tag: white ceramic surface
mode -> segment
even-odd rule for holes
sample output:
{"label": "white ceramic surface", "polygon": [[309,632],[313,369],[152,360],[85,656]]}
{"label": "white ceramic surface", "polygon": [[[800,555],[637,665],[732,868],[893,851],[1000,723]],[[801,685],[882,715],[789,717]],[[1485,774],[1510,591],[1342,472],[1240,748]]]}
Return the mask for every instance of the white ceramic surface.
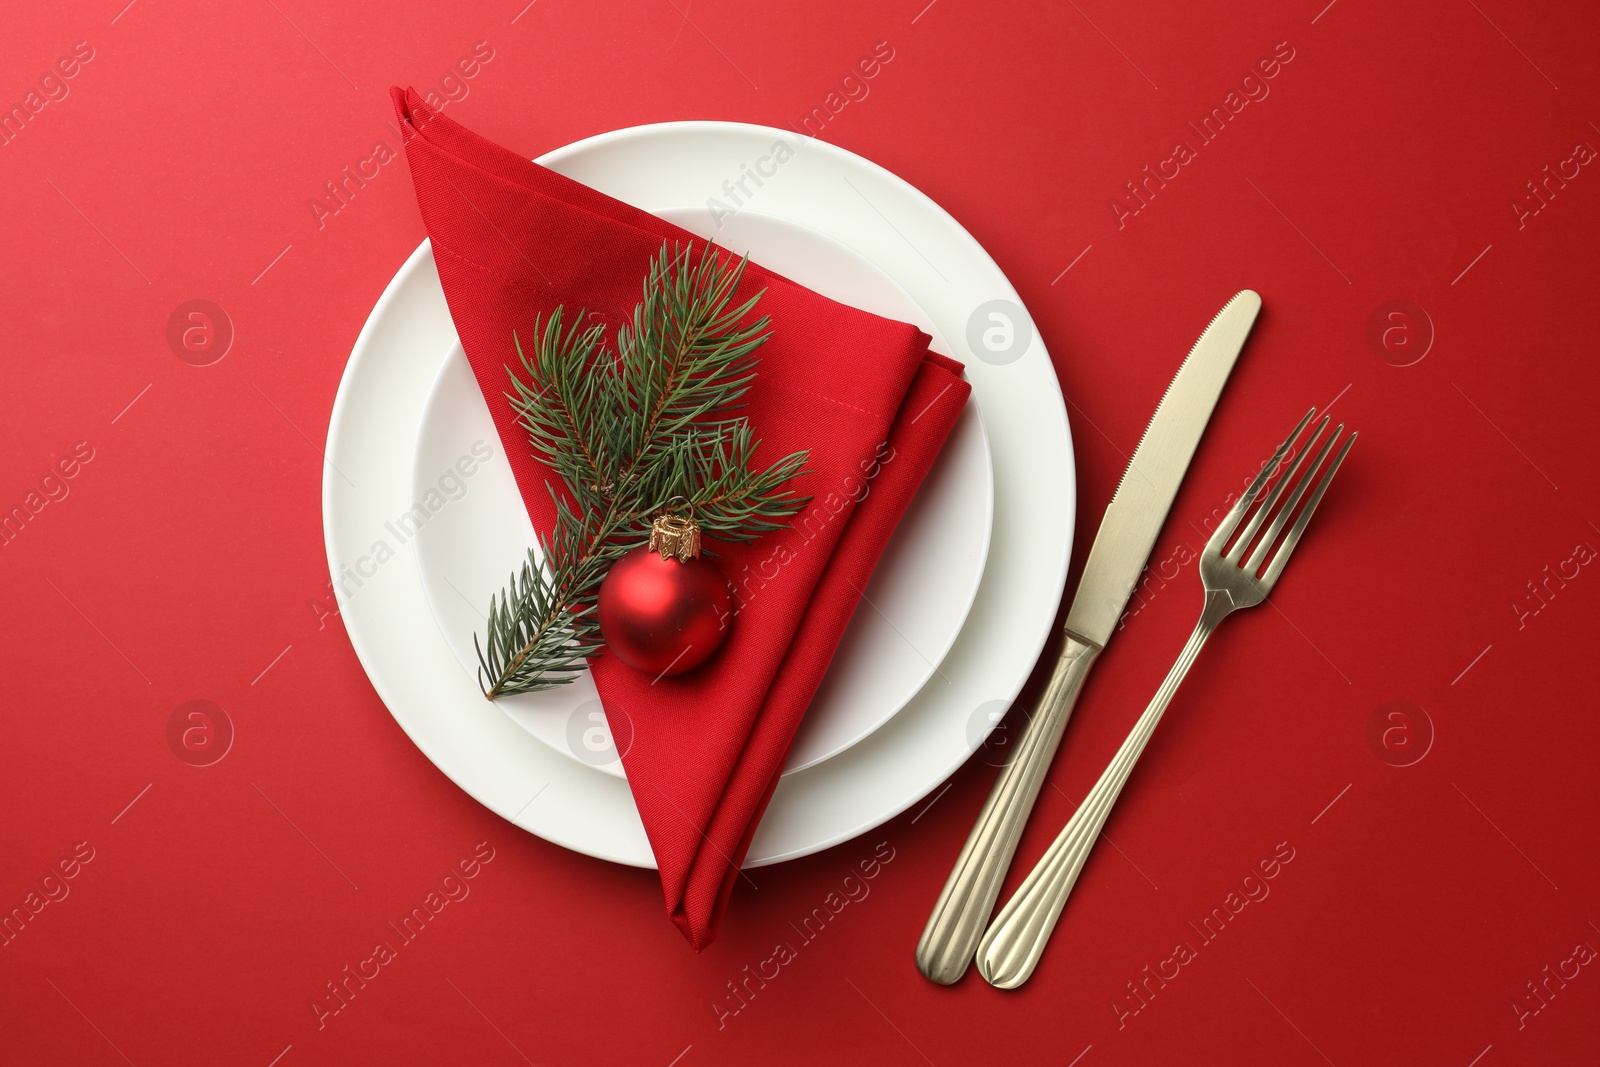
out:
{"label": "white ceramic surface", "polygon": [[[747,867],[808,855],[866,832],[926,797],[980,745],[996,715],[1022,686],[1050,632],[1064,585],[1074,519],[1074,466],[1065,410],[1049,357],[1003,273],[955,220],[902,179],[844,150],[778,130],[732,123],[682,122],[631,128],[588,138],[540,158],[553,169],[649,211],[706,202],[748,166],[771,172],[746,207],[823,232],[860,252],[910,292],[963,361],[985,418],[994,471],[994,518],[985,572],[966,622],[931,683],[879,729],[838,755],[782,779],[752,843]],[[589,855],[648,868],[655,864],[625,781],[558,754],[477,694],[435,623],[409,539],[387,525],[414,505],[413,456],[430,390],[456,338],[426,243],[399,269],[356,341],[333,408],[323,479],[324,529],[332,574],[346,589],[340,611],[356,652],[382,701],[423,753],[472,797],[531,833]],[[1003,360],[970,350],[968,325],[997,304],[1013,311],[1027,339]]]}
{"label": "white ceramic surface", "polygon": [[[990,459],[975,401],[970,404],[886,549],[789,753],[785,774],[804,769],[842,751],[880,727],[927,683],[960,631],[982,577],[992,517],[992,483]],[[534,533],[483,397],[458,342],[443,363],[425,408],[413,466],[417,560],[435,619],[472,686],[477,684],[475,637],[483,635],[487,606],[535,544]],[[720,228],[705,207],[660,211],[660,215],[828,296],[933,332],[933,323],[906,291],[857,252],[811,229],[747,211]],[[557,752],[620,777],[625,769],[603,717],[589,718],[598,695],[589,675],[556,689],[499,699],[497,706]],[[934,333],[934,349],[948,353],[946,342]]]}

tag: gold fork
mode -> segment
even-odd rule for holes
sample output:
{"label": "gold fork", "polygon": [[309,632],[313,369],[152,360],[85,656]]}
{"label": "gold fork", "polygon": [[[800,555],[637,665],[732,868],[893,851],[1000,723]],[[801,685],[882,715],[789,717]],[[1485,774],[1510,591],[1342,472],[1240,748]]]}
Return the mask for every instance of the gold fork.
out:
{"label": "gold fork", "polygon": [[[1330,421],[1324,416],[1289,471],[1279,480],[1264,504],[1255,510],[1236,540],[1232,536],[1315,413],[1313,408],[1286,438],[1215,531],[1200,556],[1199,569],[1205,592],[1204,607],[1198,624],[1163,683],[1110,764],[1071,819],[989,927],[978,947],[976,961],[981,975],[994,986],[1009,989],[1021,985],[1031,975],[1093,845],[1127,779],[1191,664],[1215,629],[1232,612],[1258,604],[1269,594],[1357,434],[1350,433],[1328,463],[1323,462],[1345,428],[1341,423],[1321,445],[1305,472],[1294,480]],[[1272,521],[1247,558],[1243,556],[1270,515]],[[1268,557],[1291,517],[1295,519],[1268,562]]]}

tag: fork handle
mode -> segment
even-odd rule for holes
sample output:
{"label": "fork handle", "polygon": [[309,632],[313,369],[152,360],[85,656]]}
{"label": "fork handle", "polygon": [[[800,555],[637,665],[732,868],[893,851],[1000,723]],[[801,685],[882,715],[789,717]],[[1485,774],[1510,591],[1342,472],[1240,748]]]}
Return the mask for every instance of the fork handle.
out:
{"label": "fork handle", "polygon": [[1017,988],[1031,976],[1068,897],[1115,802],[1178,687],[1209,636],[1234,606],[1225,593],[1208,593],[1202,617],[1161,686],[1094,787],[983,936],[977,950],[977,967],[986,981],[1001,989]]}
{"label": "fork handle", "polygon": [[917,967],[930,980],[947,985],[956,982],[968,967],[992,912],[1012,857],[1085,678],[1102,648],[1068,632],[1056,665],[1037,706],[1007,758],[931,914],[916,950]]}

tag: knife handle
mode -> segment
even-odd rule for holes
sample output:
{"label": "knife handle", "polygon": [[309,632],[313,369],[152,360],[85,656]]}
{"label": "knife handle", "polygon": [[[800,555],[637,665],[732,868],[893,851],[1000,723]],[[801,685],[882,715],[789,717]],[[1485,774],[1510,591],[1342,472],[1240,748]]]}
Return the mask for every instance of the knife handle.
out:
{"label": "knife handle", "polygon": [[946,985],[955,983],[970,965],[989,921],[1006,873],[1085,678],[1101,649],[1069,632],[1049,682],[1001,770],[933,910],[916,950],[917,969],[932,981]]}

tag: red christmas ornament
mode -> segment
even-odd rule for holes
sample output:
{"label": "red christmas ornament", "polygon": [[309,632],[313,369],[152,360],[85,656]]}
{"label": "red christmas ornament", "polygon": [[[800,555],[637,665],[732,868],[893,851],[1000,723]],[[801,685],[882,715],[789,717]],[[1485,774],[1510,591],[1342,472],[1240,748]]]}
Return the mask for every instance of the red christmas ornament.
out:
{"label": "red christmas ornament", "polygon": [[608,649],[630,667],[652,675],[677,675],[701,665],[720,648],[732,623],[732,601],[727,582],[715,564],[699,557],[699,528],[688,518],[665,514],[654,519],[649,545],[629,551],[610,568],[598,592],[598,623]]}

